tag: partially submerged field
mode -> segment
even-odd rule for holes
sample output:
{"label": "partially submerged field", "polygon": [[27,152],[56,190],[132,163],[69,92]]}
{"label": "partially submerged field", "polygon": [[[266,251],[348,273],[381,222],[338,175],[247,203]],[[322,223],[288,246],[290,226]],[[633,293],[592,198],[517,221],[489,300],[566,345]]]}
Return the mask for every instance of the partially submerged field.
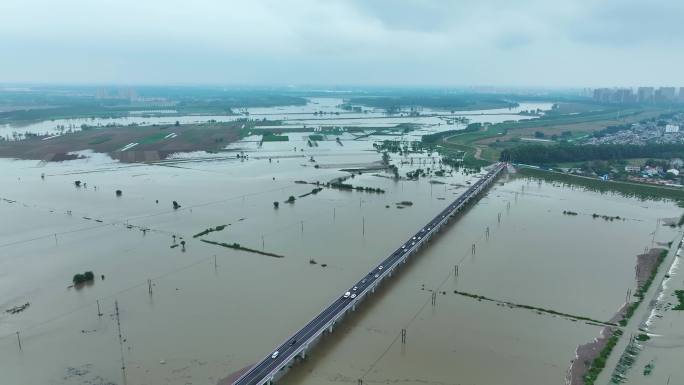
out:
{"label": "partially submerged field", "polygon": [[79,156],[70,153],[87,150],[108,154],[114,158],[126,162],[156,161],[165,158],[172,153],[199,151],[216,151],[239,139],[241,131],[246,124],[245,122],[223,122],[198,124],[151,126],[118,126],[92,129],[51,137],[34,137],[18,141],[0,141],[0,157],[49,161],[73,160]]}

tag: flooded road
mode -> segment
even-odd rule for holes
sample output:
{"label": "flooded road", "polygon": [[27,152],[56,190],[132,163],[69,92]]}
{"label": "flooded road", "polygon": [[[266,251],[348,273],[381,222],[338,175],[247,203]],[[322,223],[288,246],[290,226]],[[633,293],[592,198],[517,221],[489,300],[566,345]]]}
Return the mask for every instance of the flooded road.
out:
{"label": "flooded road", "polygon": [[[301,326],[415,230],[444,207],[478,177],[461,173],[398,181],[385,171],[369,172],[344,181],[353,185],[383,189],[385,194],[327,189],[301,198],[317,186],[294,181],[323,182],[350,175],[343,168],[378,164],[382,156],[372,149],[373,140],[321,140],[316,147],[307,147],[305,134],[290,134],[290,142],[267,142],[260,148],[248,140],[231,146],[248,154],[248,160],[192,158],[193,154],[157,164],[121,164],[99,154],[63,163],[0,160],[0,310],[0,371],[5,384],[121,384],[132,384],[214,383],[253,362]],[[561,384],[577,345],[597,337],[599,327],[520,309],[511,309],[453,294],[457,290],[607,321],[618,308],[633,283],[635,256],[654,243],[671,241],[676,231],[658,224],[658,218],[678,216],[681,210],[671,201],[645,201],[512,176],[503,179],[380,291],[282,381],[287,384],[381,382],[452,384]],[[392,154],[401,176],[417,168],[440,168],[437,154],[412,154],[404,159]],[[284,255],[281,259],[200,242],[200,238]],[[94,271],[95,283],[78,289],[70,287],[73,274]],[[624,217],[616,222],[592,218],[593,213]],[[31,305],[16,315],[3,310],[27,302]],[[119,341],[114,301],[118,303],[122,337]],[[401,328],[407,328],[407,345],[396,341]],[[439,290],[436,307],[429,304],[430,290]],[[226,228],[194,238],[196,234],[219,225]],[[562,215],[564,210],[579,212],[577,216]],[[292,195],[295,203],[284,203]]]}

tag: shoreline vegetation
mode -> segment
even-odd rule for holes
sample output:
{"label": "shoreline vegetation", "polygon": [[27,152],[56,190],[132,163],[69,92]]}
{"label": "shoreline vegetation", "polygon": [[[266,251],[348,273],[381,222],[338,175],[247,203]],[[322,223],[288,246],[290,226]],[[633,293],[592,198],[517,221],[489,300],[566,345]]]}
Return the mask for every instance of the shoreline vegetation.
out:
{"label": "shoreline vegetation", "polygon": [[579,345],[576,351],[576,356],[569,369],[566,383],[570,385],[594,385],[599,375],[604,368],[609,356],[623,334],[621,327],[625,327],[644,298],[656,275],[660,266],[667,256],[668,250],[660,248],[652,248],[647,253],[638,255],[636,267],[637,273],[636,282],[635,301],[624,303],[616,314],[609,322],[613,323],[617,322],[620,327],[606,326],[601,329],[600,336],[593,341],[586,344]]}
{"label": "shoreline vegetation", "polygon": [[603,181],[598,179],[533,168],[523,167],[516,167],[517,174],[526,177],[558,182],[584,187],[589,190],[601,193],[615,192],[625,197],[635,197],[644,200],[660,200],[667,199],[679,202],[684,202],[684,190],[680,189],[660,186],[617,181]]}
{"label": "shoreline vegetation", "polygon": [[267,252],[246,247],[242,246],[238,243],[234,243],[230,244],[222,242],[219,242],[203,239],[200,241],[210,244],[227,248],[263,255],[278,258],[285,258],[285,256],[278,254]]}
{"label": "shoreline vegetation", "polygon": [[531,310],[539,314],[543,313],[568,319],[572,321],[584,321],[593,325],[598,325],[617,326],[616,323],[609,321],[602,321],[590,318],[591,317],[582,316],[559,312],[554,310],[539,307],[516,303],[500,300],[466,292],[454,290],[454,293],[463,296],[475,299],[475,300],[492,302],[510,308],[515,308]]}
{"label": "shoreline vegetation", "polygon": [[209,228],[202,231],[194,235],[193,234],[193,238],[197,238],[208,234],[212,232],[215,232],[224,230],[228,225],[220,225],[213,228]]}

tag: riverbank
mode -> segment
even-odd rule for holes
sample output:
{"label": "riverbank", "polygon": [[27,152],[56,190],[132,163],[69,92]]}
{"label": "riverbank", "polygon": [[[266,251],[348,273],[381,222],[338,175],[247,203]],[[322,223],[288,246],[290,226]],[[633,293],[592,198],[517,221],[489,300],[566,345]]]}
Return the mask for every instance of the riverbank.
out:
{"label": "riverbank", "polygon": [[[600,336],[590,343],[579,345],[576,351],[576,356],[570,366],[566,380],[566,385],[593,385],[606,364],[607,360],[623,333],[621,329],[615,326],[606,326],[601,329]],[[609,322],[614,324],[618,323],[622,327],[626,326],[628,322],[643,299],[657,273],[659,267],[665,258],[667,250],[658,248],[652,248],[646,253],[637,256],[636,271],[636,290],[634,296],[638,299],[634,302],[625,302]]]}
{"label": "riverbank", "polygon": [[671,199],[677,201],[684,201],[684,189],[670,187],[609,180],[605,181],[594,178],[529,167],[517,165],[516,168],[518,174],[522,176],[527,176],[536,178],[581,186],[593,191],[603,192],[616,192],[626,197],[637,197],[643,199]]}

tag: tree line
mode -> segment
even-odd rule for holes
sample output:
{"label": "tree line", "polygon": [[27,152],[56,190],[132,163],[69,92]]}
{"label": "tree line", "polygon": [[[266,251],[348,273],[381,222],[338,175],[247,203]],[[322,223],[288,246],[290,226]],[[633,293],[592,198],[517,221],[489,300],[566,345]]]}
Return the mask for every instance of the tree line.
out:
{"label": "tree line", "polygon": [[619,144],[581,145],[562,144],[554,146],[530,144],[506,149],[501,152],[500,160],[531,164],[542,164],[599,160],[616,160],[634,158],[661,158],[684,157],[684,144],[651,144],[641,145]]}

